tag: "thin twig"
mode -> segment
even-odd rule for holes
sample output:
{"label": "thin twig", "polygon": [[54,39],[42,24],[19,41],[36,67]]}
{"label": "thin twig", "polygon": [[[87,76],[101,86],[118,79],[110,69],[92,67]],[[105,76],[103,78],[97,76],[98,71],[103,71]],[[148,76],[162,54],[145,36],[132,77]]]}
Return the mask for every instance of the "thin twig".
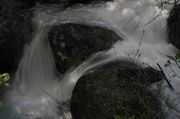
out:
{"label": "thin twig", "polygon": [[141,37],[139,44],[139,46],[135,55],[133,62],[135,62],[137,56],[140,50],[140,49],[142,42],[145,31],[143,29]]}
{"label": "thin twig", "polygon": [[69,116],[67,117],[71,117],[62,104],[57,100],[50,94],[46,91],[40,87],[39,87],[41,90],[53,100],[56,102],[54,103],[57,103],[59,109],[63,112],[64,112]]}
{"label": "thin twig", "polygon": [[161,9],[159,13],[151,20],[144,25],[142,26],[144,27],[150,24],[158,18],[161,14],[163,10],[164,6],[163,2],[161,1],[163,0],[161,0],[160,4],[161,2]]}

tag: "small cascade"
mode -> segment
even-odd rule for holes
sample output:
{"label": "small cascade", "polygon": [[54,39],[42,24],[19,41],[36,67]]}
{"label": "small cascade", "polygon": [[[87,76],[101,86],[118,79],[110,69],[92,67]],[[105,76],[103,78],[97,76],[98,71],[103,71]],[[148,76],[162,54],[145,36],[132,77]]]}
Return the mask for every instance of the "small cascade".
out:
{"label": "small cascade", "polygon": [[[166,55],[174,55],[178,50],[166,41],[166,24],[165,20],[168,15],[169,7],[162,9],[158,6],[158,3],[153,0],[116,0],[113,2],[108,2],[102,5],[92,5],[86,6],[78,5],[74,7],[63,10],[57,6],[52,6],[48,5],[44,6],[38,6],[33,8],[34,12],[33,22],[36,27],[31,43],[25,46],[24,53],[15,76],[15,81],[11,91],[8,94],[7,98],[8,100],[3,109],[11,108],[14,114],[8,115],[7,111],[4,115],[0,114],[0,118],[13,119],[24,119],[63,119],[64,115],[67,119],[71,119],[71,115],[69,111],[69,102],[74,87],[79,78],[96,67],[113,60],[126,60],[133,61],[139,65],[146,64],[158,69],[157,62],[161,65],[167,75],[169,74],[169,70],[164,67],[164,65],[168,59]],[[60,24],[64,24],[67,23],[74,23],[90,25],[96,25],[105,27],[114,31],[124,39],[114,44],[112,48],[107,51],[99,52],[93,55],[88,59],[83,62],[77,67],[73,69],[69,69],[65,74],[61,75],[57,73],[53,56],[49,42],[47,37],[49,29],[53,26]],[[180,79],[176,78],[171,81],[175,91],[173,92],[167,88],[163,89],[164,95],[169,95],[171,100],[176,99],[177,108],[180,109],[179,97],[180,89],[179,87],[180,83]],[[178,119],[177,113],[172,110],[167,108],[168,112],[171,113],[167,118],[172,119]],[[166,88],[167,84],[162,82]],[[157,15],[159,16],[155,19],[154,19]]]}
{"label": "small cascade", "polygon": [[[115,57],[110,57],[110,52],[100,52],[95,54],[85,61],[75,69],[68,71],[62,78],[62,75],[58,74],[55,68],[55,64],[54,59],[47,36],[48,31],[51,25],[57,24],[56,19],[52,21],[51,20],[47,21],[41,21],[38,17],[39,13],[37,16],[38,19],[34,19],[34,23],[37,27],[37,29],[32,40],[30,44],[25,47],[24,55],[21,60],[17,71],[15,76],[15,80],[12,91],[9,92],[8,96],[10,103],[14,106],[9,108],[13,108],[13,112],[17,113],[18,117],[17,118],[29,119],[40,118],[50,119],[49,118],[57,119],[65,117],[70,119],[71,115],[69,111],[69,102],[75,85],[79,78],[83,75],[91,70],[96,67],[104,64],[117,58]],[[59,22],[60,23],[64,23],[64,20]],[[10,115],[9,119],[13,118]]]}

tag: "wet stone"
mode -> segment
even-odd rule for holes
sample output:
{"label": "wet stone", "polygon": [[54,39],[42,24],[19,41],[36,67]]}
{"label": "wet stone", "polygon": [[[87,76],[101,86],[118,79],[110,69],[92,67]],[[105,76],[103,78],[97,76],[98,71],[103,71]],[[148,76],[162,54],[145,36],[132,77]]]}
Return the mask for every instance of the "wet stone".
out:
{"label": "wet stone", "polygon": [[[95,53],[106,50],[110,49],[112,46],[112,44],[119,40],[123,39],[119,36],[113,31],[109,30],[109,29],[98,26],[91,26],[78,24],[68,23],[66,24],[62,24],[55,26],[51,28],[48,34],[48,38],[53,52],[57,68],[60,73],[63,73],[72,67],[77,66],[89,57]],[[61,52],[61,54],[58,53]]]}
{"label": "wet stone", "polygon": [[[128,67],[123,67],[119,61],[115,63],[108,66],[104,66],[96,70],[92,73],[90,73],[80,78],[77,83],[73,92],[71,100],[71,111],[73,119],[114,119],[114,115],[118,115],[122,117],[135,117],[132,119],[165,119],[164,114],[161,108],[161,103],[158,99],[156,95],[155,95],[149,90],[149,86],[155,82],[161,81],[163,78],[160,72],[155,70],[151,68],[143,68],[129,63]],[[127,61],[122,63],[128,63]]]}
{"label": "wet stone", "polygon": [[167,21],[167,25],[168,37],[169,42],[173,44],[176,48],[180,49],[180,4],[179,4],[175,6],[174,6],[170,13],[169,17]]}

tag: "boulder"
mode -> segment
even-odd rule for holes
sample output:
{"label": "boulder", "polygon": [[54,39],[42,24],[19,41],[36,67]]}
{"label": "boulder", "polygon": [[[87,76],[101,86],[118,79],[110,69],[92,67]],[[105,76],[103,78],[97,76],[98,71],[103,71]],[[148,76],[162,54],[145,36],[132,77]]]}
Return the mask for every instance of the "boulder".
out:
{"label": "boulder", "polygon": [[171,11],[169,17],[167,21],[167,25],[168,37],[169,42],[173,44],[176,48],[180,49],[180,4],[176,5],[175,5]]}
{"label": "boulder", "polygon": [[76,4],[91,4],[102,3],[110,1],[114,1],[112,0],[14,0],[12,1],[19,2],[26,5],[26,6],[31,7],[35,6],[37,4],[57,4],[62,5],[68,7],[68,6],[72,6]]}
{"label": "boulder", "polygon": [[[14,0],[0,0],[0,9],[3,7],[9,8],[14,10],[12,11],[24,10],[29,8],[33,6],[30,6],[30,4],[26,4],[22,2],[20,2],[17,0],[18,1]],[[1,12],[3,12],[2,10]]]}
{"label": "boulder", "polygon": [[57,68],[60,73],[64,73],[66,71],[70,68],[78,65],[87,58],[93,54],[99,51],[107,50],[107,49],[111,48],[113,43],[121,39],[116,33],[109,29],[98,26],[91,26],[79,24],[71,23],[65,23],[67,24],[62,24],[55,26],[51,28],[48,34],[48,38],[54,55]]}
{"label": "boulder", "polygon": [[72,95],[70,106],[73,119],[113,119],[117,115],[123,118],[141,119],[164,119],[164,115],[161,108],[161,104],[157,97],[151,93],[148,88],[152,83],[162,80],[162,76],[160,72],[155,70],[151,68],[142,68],[138,66],[130,64],[126,66],[129,67],[123,67],[124,62],[115,62],[97,69],[92,73],[90,73],[80,78],[76,85]]}
{"label": "boulder", "polygon": [[4,3],[0,5],[1,12],[0,10],[0,72],[10,72],[14,70],[17,66],[22,55],[24,46],[27,42],[31,40],[31,34],[32,30],[31,21],[31,16],[30,19],[27,12],[26,14],[23,12],[19,10],[21,9],[15,9],[18,7],[16,7],[11,4],[8,4]]}

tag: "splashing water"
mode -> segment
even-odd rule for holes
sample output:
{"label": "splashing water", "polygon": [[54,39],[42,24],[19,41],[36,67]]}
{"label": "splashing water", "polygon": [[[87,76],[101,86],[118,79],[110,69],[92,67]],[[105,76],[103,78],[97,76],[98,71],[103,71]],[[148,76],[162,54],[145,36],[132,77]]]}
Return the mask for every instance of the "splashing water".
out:
{"label": "splashing water", "polygon": [[[166,19],[168,15],[169,8],[162,9],[158,7],[158,3],[154,0],[117,0],[114,2],[109,2],[103,5],[77,6],[63,10],[57,6],[39,6],[34,9],[34,15],[33,22],[36,27],[36,31],[31,43],[25,48],[25,51],[18,68],[15,79],[15,83],[11,92],[7,95],[8,102],[4,110],[9,106],[11,109],[12,114],[7,113],[1,114],[0,118],[12,119],[34,119],[38,118],[49,119],[56,119],[63,118],[63,115],[70,119],[71,117],[68,105],[74,86],[80,77],[95,67],[103,64],[115,59],[125,60],[130,60],[136,63],[147,63],[157,69],[156,63],[160,63],[162,68],[167,59],[166,55],[174,55],[178,50],[170,44],[167,43],[166,36]],[[91,25],[96,25],[106,27],[114,31],[121,36],[124,40],[114,44],[113,48],[105,52],[101,52],[93,55],[79,66],[73,70],[67,72],[64,77],[61,76],[56,73],[55,65],[51,49],[47,37],[47,33],[50,27],[59,24],[68,23],[68,22]],[[179,93],[180,95],[180,80],[175,78],[171,82],[175,89],[173,93],[167,88],[163,91],[165,95],[170,95],[171,100],[176,99],[175,103],[180,104]],[[169,109],[169,116],[166,118],[173,119],[178,119],[176,111]],[[62,106],[66,113],[61,112],[58,108]],[[168,74],[168,70],[164,68],[165,72]],[[180,109],[179,104],[176,108]]]}

